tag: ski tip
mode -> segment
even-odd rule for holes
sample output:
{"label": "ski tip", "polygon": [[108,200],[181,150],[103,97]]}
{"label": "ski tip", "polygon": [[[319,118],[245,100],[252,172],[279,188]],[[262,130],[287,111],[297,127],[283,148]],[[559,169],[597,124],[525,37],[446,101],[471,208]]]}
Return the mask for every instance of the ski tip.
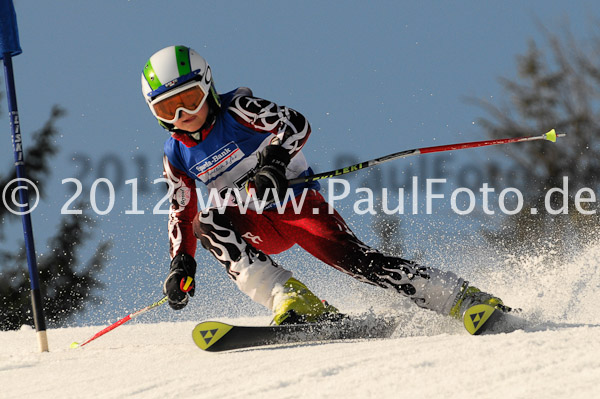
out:
{"label": "ski tip", "polygon": [[212,321],[206,321],[208,322],[203,322],[197,325],[192,332],[192,337],[197,346],[201,349],[207,351],[211,351],[211,347],[233,328],[231,325],[224,323]]}
{"label": "ski tip", "polygon": [[74,342],[70,344],[70,348],[73,349],[81,347],[79,346],[81,345],[77,342]]}
{"label": "ski tip", "polygon": [[484,326],[490,317],[495,313],[497,309],[489,305],[485,304],[478,304],[467,309],[463,316],[463,323],[467,331],[472,335],[479,335],[483,330]]}

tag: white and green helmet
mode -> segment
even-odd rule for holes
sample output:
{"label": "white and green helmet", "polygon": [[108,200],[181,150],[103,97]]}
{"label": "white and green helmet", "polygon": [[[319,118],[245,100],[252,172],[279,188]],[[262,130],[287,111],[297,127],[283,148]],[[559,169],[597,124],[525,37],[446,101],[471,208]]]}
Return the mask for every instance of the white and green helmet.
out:
{"label": "white and green helmet", "polygon": [[[146,102],[153,114],[155,114],[150,102],[158,96],[183,85],[190,82],[199,82],[203,90],[214,103],[219,106],[219,98],[215,89],[210,67],[204,58],[197,53],[192,49],[185,46],[170,46],[160,50],[151,56],[145,65],[142,72],[141,79],[142,93]],[[159,120],[159,124],[168,129],[171,127]]]}

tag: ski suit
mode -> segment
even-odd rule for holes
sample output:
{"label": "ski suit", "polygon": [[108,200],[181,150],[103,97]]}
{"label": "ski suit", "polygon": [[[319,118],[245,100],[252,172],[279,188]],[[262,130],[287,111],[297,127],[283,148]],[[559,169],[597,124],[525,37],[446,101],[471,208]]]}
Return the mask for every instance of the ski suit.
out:
{"label": "ski suit", "polygon": [[[282,252],[297,244],[323,262],[361,281],[394,290],[412,299],[417,305],[448,315],[464,282],[453,273],[419,265],[401,258],[387,256],[361,242],[353,233],[342,218],[320,195],[318,183],[303,183],[292,187],[296,199],[300,199],[301,207],[294,209],[294,202],[289,200],[278,209],[272,206],[259,212],[252,202],[245,210],[238,205],[248,198],[243,185],[257,165],[257,154],[276,138],[292,157],[286,171],[287,179],[313,174],[301,150],[312,130],[305,117],[293,109],[254,97],[248,88],[240,88],[220,96],[221,106],[212,125],[200,133],[202,138],[198,144],[182,133],[173,133],[164,146],[164,175],[171,185],[169,222],[170,258],[182,253],[195,256],[197,238],[224,267],[239,289],[255,301],[271,309],[273,305],[273,289],[289,279],[292,273],[275,263],[269,255]],[[213,198],[228,202],[225,207],[211,206],[198,212],[195,185],[196,179],[206,184]],[[225,195],[231,188],[239,194],[234,198]]]}

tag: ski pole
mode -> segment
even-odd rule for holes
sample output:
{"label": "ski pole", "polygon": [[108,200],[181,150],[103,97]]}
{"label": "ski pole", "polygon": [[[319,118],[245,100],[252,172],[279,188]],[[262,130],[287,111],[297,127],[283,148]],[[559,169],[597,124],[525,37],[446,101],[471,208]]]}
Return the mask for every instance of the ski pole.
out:
{"label": "ski pole", "polygon": [[555,142],[557,137],[563,137],[567,134],[558,134],[553,129],[543,135],[514,138],[509,138],[469,142],[446,145],[420,148],[402,151],[374,159],[338,169],[309,176],[294,178],[289,181],[289,185],[311,182],[323,179],[339,176],[383,163],[391,160],[429,153],[458,150],[486,146],[538,140],[546,140]]}
{"label": "ski pole", "polygon": [[150,310],[159,306],[167,302],[168,298],[167,295],[158,301],[146,307],[128,315],[109,326],[100,331],[82,343],[74,342],[69,346],[72,348],[78,348],[83,346],[105,334],[123,324],[135,317]]}
{"label": "ski pole", "polygon": [[21,216],[22,221],[26,255],[30,282],[30,290],[33,320],[37,335],[40,352],[49,352],[46,330],[46,322],[43,309],[43,300],[40,282],[34,242],[32,222],[30,213],[35,207],[30,208],[27,182],[32,183],[26,179],[25,164],[23,154],[23,143],[17,101],[12,58],[22,53],[20,45],[16,14],[12,1],[0,1],[0,58],[4,65],[4,69],[9,122],[12,133],[12,139],[15,167],[17,187],[13,194],[13,204],[16,199],[15,195],[18,190],[19,197],[19,206],[20,210],[17,214]]}

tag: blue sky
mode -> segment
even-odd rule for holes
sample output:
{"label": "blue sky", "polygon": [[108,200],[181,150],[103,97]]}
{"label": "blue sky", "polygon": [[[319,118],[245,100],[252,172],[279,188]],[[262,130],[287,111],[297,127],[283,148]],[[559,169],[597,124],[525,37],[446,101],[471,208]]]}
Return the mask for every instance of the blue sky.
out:
{"label": "blue sky", "polygon": [[[14,0],[23,52],[13,60],[22,129],[26,134],[43,125],[54,103],[63,106],[69,114],[59,121],[61,151],[53,160],[51,181],[47,185],[52,193],[32,215],[38,253],[47,252],[45,239],[53,233],[71,189],[60,183],[63,178],[80,177],[86,191],[102,172],[114,181],[118,196],[112,213],[97,217],[94,240],[113,239],[115,243],[104,278],[107,284],[103,305],[86,317],[95,321],[142,306],[160,296],[160,284],[168,267],[166,216],[150,214],[162,191],[148,183],[161,175],[162,145],[167,136],[149,112],[140,94],[140,73],[146,59],[156,51],[171,44],[185,44],[197,50],[211,65],[217,89],[221,92],[248,85],[256,95],[300,110],[311,122],[313,132],[304,153],[318,171],[334,168],[336,155],[351,154],[364,160],[415,147],[484,139],[484,132],[474,122],[483,112],[465,101],[466,97],[485,98],[498,105],[504,100],[498,77],[516,77],[516,55],[525,52],[529,38],[541,39],[538,23],[556,30],[569,26],[577,38],[586,38],[600,12],[594,1],[470,1],[452,2],[430,1],[224,1],[68,1],[38,2]],[[237,295],[215,262],[199,250],[198,260],[206,278],[206,291],[216,298]],[[146,209],[146,215],[123,215],[131,206],[131,187],[123,181],[138,177],[152,191],[140,194],[140,209]],[[480,149],[451,154],[453,163],[482,161],[496,154],[493,150]],[[11,168],[12,156],[5,102],[1,103],[6,143],[0,151],[0,166]],[[369,221],[344,208],[340,211],[369,243]],[[199,317],[211,305],[205,296],[187,311],[189,317]],[[355,186],[371,176],[366,172],[352,179]],[[293,263],[305,258],[296,251],[289,260]],[[327,268],[311,260],[305,268]],[[14,223],[15,236],[21,237],[20,223]],[[393,166],[400,169],[413,161]]]}

